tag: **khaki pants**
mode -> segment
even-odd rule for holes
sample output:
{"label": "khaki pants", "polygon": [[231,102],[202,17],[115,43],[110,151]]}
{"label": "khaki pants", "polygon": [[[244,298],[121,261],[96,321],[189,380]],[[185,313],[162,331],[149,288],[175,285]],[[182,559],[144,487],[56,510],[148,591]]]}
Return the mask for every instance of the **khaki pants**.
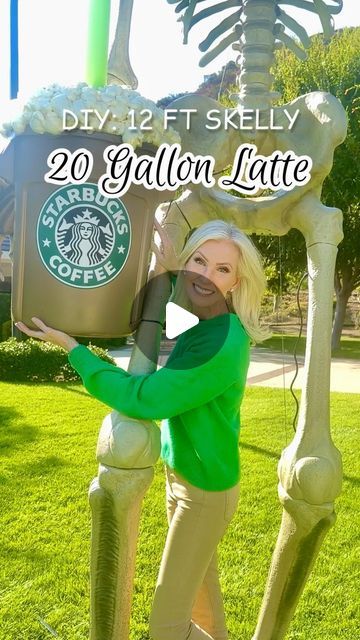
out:
{"label": "khaki pants", "polygon": [[166,467],[166,487],[169,528],[158,577],[150,620],[150,635],[153,640],[227,640],[228,636],[225,621],[223,602],[218,575],[216,548],[236,510],[239,497],[239,484],[229,490],[211,492],[200,489],[190,484],[181,475]]}

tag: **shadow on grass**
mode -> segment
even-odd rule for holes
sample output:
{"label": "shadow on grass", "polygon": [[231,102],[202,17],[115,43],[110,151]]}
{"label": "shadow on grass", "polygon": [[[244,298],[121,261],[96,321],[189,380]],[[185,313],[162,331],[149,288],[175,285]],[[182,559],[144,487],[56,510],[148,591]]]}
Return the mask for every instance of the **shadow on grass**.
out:
{"label": "shadow on grass", "polygon": [[27,561],[31,565],[35,566],[38,574],[40,569],[48,567],[49,559],[53,556],[49,553],[45,553],[31,546],[25,548],[19,544],[19,546],[11,545],[13,546],[1,545],[0,554],[0,559],[3,559],[7,563],[12,560],[18,562],[20,558]]}
{"label": "shadow on grass", "polygon": [[360,486],[360,478],[356,477],[349,476],[345,474],[343,476],[343,480],[344,480],[355,486]]}
{"label": "shadow on grass", "polygon": [[248,444],[244,442],[240,441],[240,448],[248,449],[249,450],[255,453],[258,453],[267,457],[268,458],[274,459],[278,460],[280,457],[280,452],[276,452],[270,451],[254,445]]}
{"label": "shadow on grass", "polygon": [[[89,393],[85,390],[81,383],[79,382],[78,384],[79,388],[75,388],[66,383],[61,383],[61,389],[73,393],[78,394],[82,396],[91,397]],[[72,383],[74,385],[78,383]]]}
{"label": "shadow on grass", "polygon": [[22,444],[33,442],[37,439],[39,432],[39,428],[26,424],[13,424],[14,420],[21,416],[21,413],[12,408],[6,407],[0,407],[0,451],[4,452],[10,449],[16,449]]}
{"label": "shadow on grass", "polygon": [[54,388],[57,391],[64,391],[80,395],[82,396],[91,397],[89,393],[85,390],[82,384],[82,381],[74,381],[64,382],[61,381],[57,382],[52,382],[36,383],[36,387],[43,385],[50,388]]}
{"label": "shadow on grass", "polygon": [[18,382],[3,380],[4,383],[10,386],[12,385],[18,389],[19,387],[23,386],[31,388],[33,387],[37,389],[41,388],[43,386],[49,388],[53,388],[57,391],[66,391],[84,396],[90,397],[90,395],[84,388],[81,381],[75,381],[65,382],[61,381],[57,382],[51,382],[47,381],[41,382]]}
{"label": "shadow on grass", "polygon": [[[282,453],[279,453],[262,448],[255,445],[248,444],[244,442],[240,442],[240,448],[247,449],[255,453],[259,453],[259,454],[272,459],[279,460]],[[360,478],[356,477],[349,476],[345,474],[343,476],[343,480],[346,481],[355,486],[360,486]]]}
{"label": "shadow on grass", "polygon": [[33,476],[51,474],[57,471],[57,469],[68,466],[68,462],[61,458],[56,456],[49,456],[41,459],[36,462],[32,462],[22,465],[22,473],[25,473],[26,476],[33,477]]}

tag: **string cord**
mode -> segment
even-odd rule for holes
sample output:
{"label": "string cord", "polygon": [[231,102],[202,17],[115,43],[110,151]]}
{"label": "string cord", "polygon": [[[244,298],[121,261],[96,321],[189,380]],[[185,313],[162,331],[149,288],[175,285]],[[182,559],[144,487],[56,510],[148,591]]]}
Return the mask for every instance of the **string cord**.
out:
{"label": "string cord", "polygon": [[188,226],[191,231],[192,228],[184,213],[179,205],[175,199],[174,201],[172,201],[177,207],[181,214]]}
{"label": "string cord", "polygon": [[297,289],[297,296],[296,294],[297,305],[300,321],[300,326],[299,331],[293,352],[293,355],[295,363],[295,373],[290,385],[290,391],[294,399],[296,407],[292,425],[295,433],[296,431],[296,421],[298,416],[299,410],[299,403],[297,397],[294,392],[293,389],[294,384],[298,375],[299,367],[297,356],[297,350],[300,340],[302,336],[303,324],[303,315],[300,303],[300,292],[301,286],[305,278],[309,276],[307,270],[302,276],[299,282]]}
{"label": "string cord", "polygon": [[224,81],[225,73],[228,66],[232,61],[230,59],[224,66],[220,84],[217,97],[217,101],[219,101],[221,94],[222,89]]}
{"label": "string cord", "polygon": [[[284,355],[285,351],[284,340],[284,330],[281,324],[281,342],[282,364],[282,371],[283,393],[284,417],[284,424],[285,442],[287,446],[287,400],[286,396],[285,373],[285,360]],[[279,266],[279,294],[280,300],[282,300],[283,294],[283,262],[282,258],[283,254],[282,247],[282,239],[279,235],[278,238]],[[277,322],[279,322],[279,309],[277,309]]]}

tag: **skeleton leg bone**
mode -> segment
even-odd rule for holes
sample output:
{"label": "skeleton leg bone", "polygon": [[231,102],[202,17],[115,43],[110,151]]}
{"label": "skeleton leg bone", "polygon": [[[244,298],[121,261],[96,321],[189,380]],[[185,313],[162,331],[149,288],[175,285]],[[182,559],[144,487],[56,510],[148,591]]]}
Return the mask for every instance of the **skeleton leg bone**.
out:
{"label": "skeleton leg bone", "polygon": [[[152,481],[154,473],[153,467],[160,454],[160,431],[155,422],[135,420],[114,411],[105,418],[100,431],[97,449],[97,458],[100,464],[98,477],[94,479],[90,487],[89,496],[92,514],[91,571],[91,625],[90,640],[128,640],[136,551],[141,505],[142,500]],[[154,350],[146,356],[138,347],[134,347],[128,369],[133,375],[155,371],[161,336],[161,325],[142,321],[137,331],[136,341],[141,344],[143,339]],[[169,276],[150,279],[143,307],[145,318],[163,318],[165,305],[169,297],[171,287]]]}
{"label": "skeleton leg bone", "polygon": [[330,341],[332,313],[333,277],[338,242],[342,239],[340,210],[327,208],[312,197],[292,212],[292,226],[300,228],[307,241],[309,281],[309,301],[308,334],[305,361],[305,387],[302,393],[298,426],[294,439],[282,454],[278,467],[279,483],[279,496],[284,508],[282,523],[274,552],[259,619],[253,640],[281,640],[285,635],[308,576],[317,556],[326,533],[335,522],[334,501],[341,491],[342,466],[340,453],[332,443],[329,424]]}
{"label": "skeleton leg bone", "polygon": [[[329,421],[330,343],[332,314],[333,278],[338,243],[342,240],[341,211],[323,206],[319,199],[322,182],[329,171],[334,147],[341,142],[346,130],[344,116],[338,102],[321,94],[317,103],[326,107],[327,115],[317,108],[315,95],[310,102],[303,101],[307,108],[311,105],[308,121],[314,134],[314,177],[305,188],[295,189],[286,194],[278,193],[274,196],[244,200],[212,190],[206,194],[200,190],[184,195],[181,204],[183,215],[191,226],[197,226],[210,218],[217,217],[233,222],[242,229],[260,232],[283,234],[290,228],[298,228],[305,237],[308,256],[309,284],[309,309],[307,345],[305,363],[305,381],[300,408],[299,422],[295,438],[283,453],[279,465],[279,497],[284,506],[284,513],[258,623],[253,640],[280,640],[284,637],[309,574],[327,531],[335,521],[334,502],[341,489],[341,457],[331,440]],[[175,229],[177,212],[174,202],[163,217],[163,224],[180,245],[179,229]],[[286,144],[296,149],[298,139],[295,135],[291,146],[288,133]],[[332,123],[329,114],[333,107],[334,116],[341,114],[336,123]],[[325,121],[326,131],[319,129]],[[315,150],[315,142],[320,143],[320,148]]]}

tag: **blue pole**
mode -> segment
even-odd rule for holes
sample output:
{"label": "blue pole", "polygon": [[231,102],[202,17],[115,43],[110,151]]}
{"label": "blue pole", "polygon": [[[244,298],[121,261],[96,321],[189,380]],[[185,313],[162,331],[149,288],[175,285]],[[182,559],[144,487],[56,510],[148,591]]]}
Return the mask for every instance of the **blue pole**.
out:
{"label": "blue pole", "polygon": [[10,98],[13,99],[17,98],[19,85],[19,58],[18,35],[18,0],[11,0],[10,3]]}

